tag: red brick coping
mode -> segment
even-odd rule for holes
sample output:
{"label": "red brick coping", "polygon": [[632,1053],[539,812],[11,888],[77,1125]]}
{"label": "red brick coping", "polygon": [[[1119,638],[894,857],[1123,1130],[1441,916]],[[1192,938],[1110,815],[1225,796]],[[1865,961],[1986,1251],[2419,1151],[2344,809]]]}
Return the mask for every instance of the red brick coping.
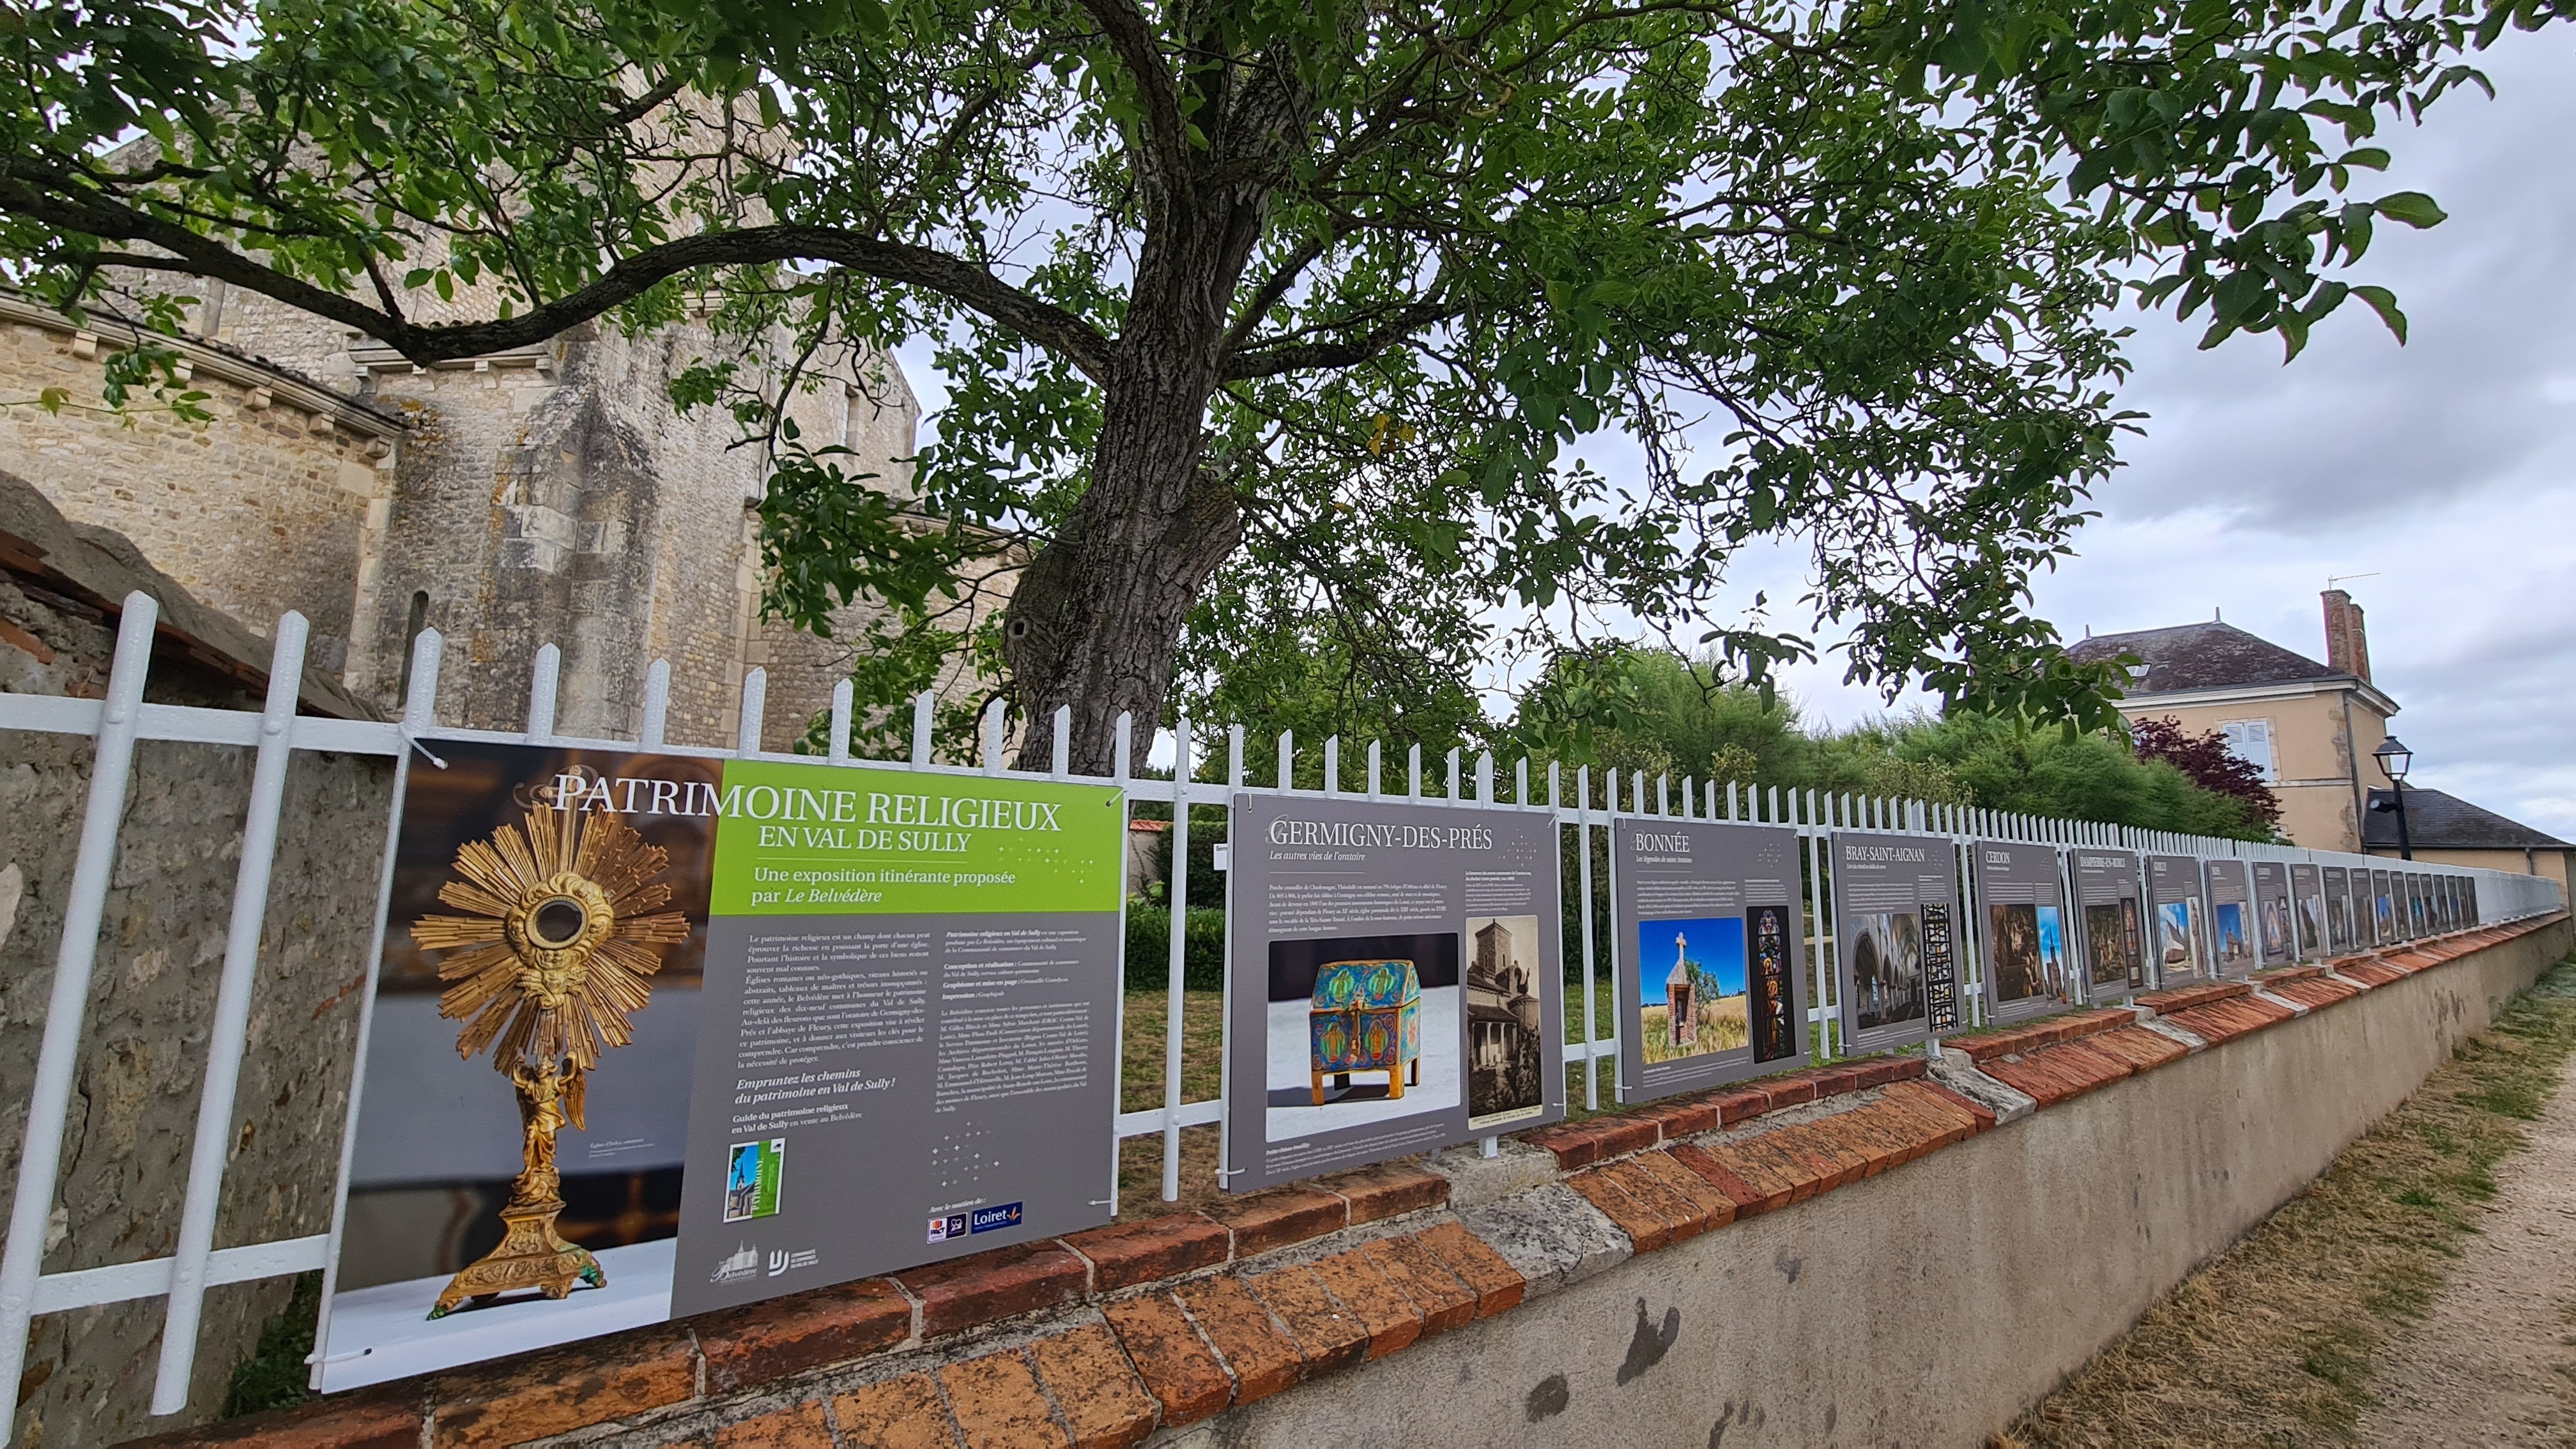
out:
{"label": "red brick coping", "polygon": [[[830,1449],[837,1445],[1039,1445],[1115,1449],[1517,1306],[1527,1285],[1518,1271],[1447,1209],[1450,1178],[1410,1163],[1379,1166],[1231,1201],[1215,1210],[1119,1224],[372,1389],[142,1442],[165,1446],[259,1443],[316,1449],[500,1446],[640,1417],[673,1419],[669,1441],[721,1449]],[[1919,1055],[1809,1069],[1521,1135],[1554,1155],[1563,1183],[1602,1213],[1643,1254],[1886,1171],[1996,1126],[1995,1112],[1930,1080]],[[1986,1074],[2048,1107],[2190,1054],[2186,1039],[2142,1024],[2153,1017],[2213,1046],[2557,922],[2555,915],[2336,961],[2136,998],[2139,1008],[2094,1009],[1943,1041]],[[1729,1130],[1784,1108],[1844,1097],[1858,1099],[1772,1125]]]}

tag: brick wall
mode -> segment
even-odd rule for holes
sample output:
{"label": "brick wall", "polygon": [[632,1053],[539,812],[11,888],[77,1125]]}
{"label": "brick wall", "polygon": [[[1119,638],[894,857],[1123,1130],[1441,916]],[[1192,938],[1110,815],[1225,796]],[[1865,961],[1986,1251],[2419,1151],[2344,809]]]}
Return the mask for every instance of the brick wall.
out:
{"label": "brick wall", "polygon": [[[2047,1353],[2012,1352],[2012,1369],[2041,1388],[2091,1351],[2027,1283],[1994,1288],[1990,1305],[1923,1296],[1955,1238],[1978,1228],[1950,1192],[1910,1192],[1892,1243],[1756,1227],[1950,1150],[2029,1120],[2072,1122],[2069,1105],[2210,1054],[2309,1083],[2319,1039],[2285,1047],[2273,1033],[2308,1016],[2337,1031],[2347,1002],[2399,1001],[2343,1034],[2413,1025],[2400,1056],[2430,1064],[2486,1019],[2481,1007],[2568,948],[2564,914],[2299,968],[1949,1040],[1941,1062],[1890,1056],[1781,1075],[1520,1135],[1491,1160],[1464,1149],[947,1262],[347,1395],[305,1409],[156,1441],[165,1446],[278,1441],[308,1446],[493,1445],[558,1440],[632,1446],[1127,1445],[1220,1415],[1210,1442],[1304,1444],[1381,1436],[1421,1442],[1491,1442],[1568,1411],[1568,1379],[1546,1367],[1567,1357],[1589,1364],[1576,1417],[1547,1427],[1561,1442],[1590,1442],[1581,1415],[1622,1412],[1591,1380],[1627,1385],[1673,1347],[1679,1312],[1656,1324],[1642,1297],[1623,1359],[1630,1293],[1712,1298],[1692,1354],[1732,1353],[1751,1378],[1709,1365],[1654,1382],[1714,1414],[1719,1396],[1758,1393],[1783,1442],[1834,1437],[1833,1400],[1807,1393],[1795,1365],[1833,1360],[1873,1387],[1842,1407],[1849,1442],[1981,1438],[1909,1427],[2005,1422],[2021,1401],[1990,1403],[1938,1363],[1941,1342],[2002,1341],[1983,1324],[2015,1325],[2050,1341]],[[1822,1328],[1816,1300],[1781,1298],[1814,1254],[1825,1269],[1881,1286],[1906,1309]],[[2331,1130],[2292,1145],[2255,1127],[2229,1145],[2176,1136],[2184,1152],[2257,1152],[2292,1193],[2305,1158],[2341,1147]],[[2162,1217],[2151,1230],[2175,1277],[2243,1226],[2211,1206],[2204,1222]],[[2100,1238],[2003,1249],[2060,1269],[2099,1318],[2088,1266],[2124,1247]],[[1613,1438],[1698,1441],[1697,1420],[1682,1414]],[[1750,1341],[1733,1326],[1733,1317],[1784,1309],[1792,1322]],[[2117,1164],[2093,1173],[2102,1195],[2126,1203],[2137,1169]],[[1581,1324],[1547,1319],[1558,1302],[1600,1300]],[[1884,1195],[1838,1216],[1897,1222]],[[1902,1352],[1880,1349],[1899,1318],[1922,1331]],[[2060,1129],[2098,1155],[2108,1142],[2080,1123]],[[2007,1197],[2034,1189],[2006,1174],[1990,1185]],[[2350,1117],[2345,1093],[2313,1094]]]}

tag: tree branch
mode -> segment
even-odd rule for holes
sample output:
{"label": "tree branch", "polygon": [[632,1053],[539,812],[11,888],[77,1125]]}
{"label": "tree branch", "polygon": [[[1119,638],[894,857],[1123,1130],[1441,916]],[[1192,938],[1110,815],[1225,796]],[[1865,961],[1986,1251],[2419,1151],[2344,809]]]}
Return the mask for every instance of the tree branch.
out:
{"label": "tree branch", "polygon": [[1185,133],[1174,80],[1157,47],[1153,25],[1131,0],[1077,0],[1083,10],[1100,25],[1113,50],[1137,83],[1156,168],[1175,188],[1185,184],[1187,178]]}
{"label": "tree branch", "polygon": [[1346,368],[1366,361],[1420,329],[1462,314],[1466,307],[1454,302],[1424,301],[1396,309],[1383,322],[1355,336],[1334,341],[1299,343],[1276,343],[1228,352],[1220,364],[1220,380],[1230,382],[1300,371]]}
{"label": "tree branch", "polygon": [[678,238],[624,258],[586,286],[511,318],[468,324],[419,324],[272,270],[211,239],[109,198],[60,194],[40,188],[23,172],[0,178],[0,212],[103,240],[144,243],[170,255],[121,254],[96,258],[104,264],[219,279],[364,332],[420,365],[531,346],[634,299],[673,276],[703,267],[805,260],[829,262],[873,278],[921,288],[955,301],[1066,357],[1096,382],[1106,377],[1111,352],[1108,340],[1080,317],[1002,281],[980,267],[932,249],[825,227],[776,225]]}

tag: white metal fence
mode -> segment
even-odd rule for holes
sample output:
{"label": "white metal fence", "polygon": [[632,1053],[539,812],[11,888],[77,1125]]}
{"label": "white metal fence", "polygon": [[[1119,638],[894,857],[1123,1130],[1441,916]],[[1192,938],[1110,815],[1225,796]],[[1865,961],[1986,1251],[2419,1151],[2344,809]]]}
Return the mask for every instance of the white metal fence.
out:
{"label": "white metal fence", "polygon": [[[95,743],[91,781],[34,1079],[0,1273],[0,1384],[18,1383],[34,1315],[157,1296],[168,1304],[152,1410],[167,1415],[184,1409],[208,1287],[323,1269],[346,1202],[326,1234],[216,1248],[214,1238],[289,763],[295,750],[391,757],[398,799],[416,754],[434,761],[439,740],[469,740],[637,750],[716,758],[759,757],[765,678],[755,669],[744,682],[734,750],[666,744],[669,666],[652,664],[637,741],[591,740],[554,732],[559,652],[549,645],[535,659],[526,728],[520,733],[439,728],[434,719],[443,644],[434,631],[417,639],[403,718],[382,723],[299,716],[307,621],[291,612],[277,623],[265,708],[254,712],[143,703],[158,606],[139,592],[126,599],[104,699],[0,694],[0,729],[90,737]],[[46,1275],[41,1267],[135,746],[143,739],[255,748],[256,759],[175,1248],[171,1256]],[[1508,799],[1498,795],[1495,759],[1449,751],[1440,790],[1427,794],[1421,749],[1407,751],[1401,792],[1386,783],[1382,744],[1365,744],[1364,789],[1345,789],[1341,741],[1321,744],[1322,789],[1293,792],[1298,744],[1284,733],[1275,742],[1275,771],[1265,784],[1247,774],[1245,730],[1226,730],[1220,769],[1186,717],[1173,732],[1173,779],[1137,778],[1130,720],[1120,717],[1112,776],[1134,801],[1172,806],[1172,902],[1161,1106],[1117,1115],[1117,1138],[1161,1136],[1163,1197],[1179,1196],[1182,1130],[1223,1120],[1224,1099],[1182,1100],[1190,806],[1227,807],[1238,790],[1421,799],[1512,810],[1547,810],[1572,837],[1581,917],[1574,950],[1583,994],[1580,1038],[1563,1046],[1564,1063],[1582,1070],[1584,1107],[1599,1108],[1598,1062],[1617,1059],[1617,1035],[1596,1007],[1610,968],[1597,921],[1592,834],[1624,816],[1729,820],[1794,831],[1804,860],[1811,1038],[1820,1057],[1832,1054],[1837,1011],[1828,838],[1838,830],[1895,830],[1946,837],[1953,845],[1962,903],[1974,901],[1967,849],[1981,840],[2389,869],[2391,861],[1918,802],[1608,773],[1546,765],[1542,788],[1526,759],[1513,765]],[[982,718],[979,766],[939,765],[931,758],[932,696],[917,699],[907,762],[849,758],[852,693],[846,681],[835,691],[828,756],[766,756],[864,769],[1006,774],[1006,722],[998,702]],[[2556,885],[2533,877],[2418,865],[2425,872],[2474,875],[2485,921],[2510,920],[2561,908]],[[1973,907],[1958,950],[1963,1027],[1983,1020],[1983,939]],[[356,1070],[362,1070],[395,843],[389,821],[374,932],[364,970]],[[1068,779],[1069,715],[1053,717],[1053,769],[1023,777]],[[353,1084],[340,1142],[340,1177],[346,1179],[358,1097]]]}

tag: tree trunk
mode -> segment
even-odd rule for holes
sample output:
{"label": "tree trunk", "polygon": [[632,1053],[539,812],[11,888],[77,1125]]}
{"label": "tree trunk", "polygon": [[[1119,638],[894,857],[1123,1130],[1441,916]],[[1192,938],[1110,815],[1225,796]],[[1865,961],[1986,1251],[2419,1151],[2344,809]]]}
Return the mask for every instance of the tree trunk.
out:
{"label": "tree trunk", "polygon": [[1206,409],[1218,386],[1218,368],[1234,290],[1258,236],[1265,193],[1250,186],[1166,202],[1140,253],[1127,330],[1104,385],[1104,411],[1089,486],[1057,535],[1022,574],[1007,612],[1003,647],[1016,695],[1030,718],[1017,763],[1024,769],[1049,769],[1053,756],[1052,716],[1059,705],[1070,708],[1070,767],[1075,773],[1106,774],[1113,765],[1117,715],[1132,715],[1141,759],[1169,691],[1180,632],[1204,582],[1241,542],[1241,515],[1231,484],[1207,465]]}

